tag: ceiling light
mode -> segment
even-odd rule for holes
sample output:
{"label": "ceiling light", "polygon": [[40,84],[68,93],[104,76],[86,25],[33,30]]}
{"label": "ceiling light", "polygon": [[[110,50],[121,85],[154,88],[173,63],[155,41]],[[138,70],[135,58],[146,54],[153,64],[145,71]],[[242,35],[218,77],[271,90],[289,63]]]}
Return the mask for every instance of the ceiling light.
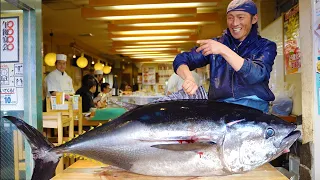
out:
{"label": "ceiling light", "polygon": [[163,58],[175,58],[175,56],[133,56],[130,58],[139,59],[148,59]]}
{"label": "ceiling light", "polygon": [[112,34],[117,35],[136,35],[153,34],[164,34],[181,33],[193,33],[197,31],[194,29],[176,29],[174,30],[142,30],[126,31],[117,31],[111,32]]}
{"label": "ceiling light", "polygon": [[127,52],[131,51],[132,52],[147,51],[156,51],[171,50],[176,50],[176,48],[146,48],[142,49],[117,49],[114,51],[121,52]]}
{"label": "ceiling light", "polygon": [[192,3],[170,3],[152,4],[144,4],[126,5],[111,6],[93,7],[97,10],[125,10],[142,9],[155,9],[166,8],[164,9],[173,8],[190,8],[194,7],[211,6],[216,6],[217,4],[217,2],[196,2]]}
{"label": "ceiling light", "polygon": [[[167,53],[163,53],[163,51],[161,52],[156,52],[144,51],[146,52],[142,51],[138,53],[136,52],[123,52],[120,54],[132,55],[136,54],[137,55],[156,55],[163,54],[170,55]],[[175,53],[177,53],[176,50]]]}
{"label": "ceiling light", "polygon": [[161,47],[172,47],[177,45],[172,45],[164,44],[162,45],[140,45],[126,46],[119,46],[119,48],[146,48]]}
{"label": "ceiling light", "polygon": [[144,42],[135,42],[132,44],[175,44],[190,43],[194,43],[197,41],[146,41]]}
{"label": "ceiling light", "polygon": [[175,60],[170,58],[168,59],[160,59],[154,60],[152,61],[159,62],[171,62]]}
{"label": "ceiling light", "polygon": [[153,14],[151,15],[137,15],[119,16],[108,16],[102,17],[86,18],[89,20],[122,20],[141,19],[153,19],[170,18],[185,17],[189,16],[193,16],[193,14]]}
{"label": "ceiling light", "polygon": [[111,38],[112,40],[117,41],[129,41],[146,40],[160,40],[177,39],[186,39],[190,37],[188,36],[144,36],[140,37],[125,37]]}
{"label": "ceiling light", "polygon": [[193,22],[167,22],[151,23],[141,23],[125,24],[120,24],[117,26],[129,26],[138,27],[155,26],[183,26],[200,25],[209,24],[213,24],[216,22],[214,21],[197,21]]}

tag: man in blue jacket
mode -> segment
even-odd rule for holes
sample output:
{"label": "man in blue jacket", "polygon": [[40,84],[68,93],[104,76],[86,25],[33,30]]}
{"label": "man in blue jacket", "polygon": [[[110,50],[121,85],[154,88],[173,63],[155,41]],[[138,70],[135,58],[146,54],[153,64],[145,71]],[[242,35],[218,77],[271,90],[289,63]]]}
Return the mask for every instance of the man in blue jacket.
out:
{"label": "man in blue jacket", "polygon": [[228,5],[227,14],[227,29],[220,38],[204,40],[198,40],[197,42],[200,46],[196,49],[189,52],[185,52],[177,55],[173,63],[174,69],[177,74],[184,79],[183,88],[186,93],[190,94],[194,94],[198,87],[190,71],[196,68],[203,67],[210,63],[210,78],[209,99],[244,105],[268,112],[269,101],[274,101],[274,95],[268,86],[270,75],[276,54],[277,47],[275,43],[259,36],[257,23],[258,21],[257,8],[252,0],[234,0]]}

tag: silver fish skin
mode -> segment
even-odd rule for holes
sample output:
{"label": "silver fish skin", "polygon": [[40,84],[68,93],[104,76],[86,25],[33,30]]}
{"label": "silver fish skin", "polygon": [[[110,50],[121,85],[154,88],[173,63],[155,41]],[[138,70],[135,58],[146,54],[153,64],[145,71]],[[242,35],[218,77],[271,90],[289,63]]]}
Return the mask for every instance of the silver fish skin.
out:
{"label": "silver fish skin", "polygon": [[11,116],[6,116],[25,136],[32,148],[35,164],[32,180],[50,179],[53,175],[60,158],[65,153],[71,153],[80,155],[122,168],[135,173],[156,176],[217,176],[243,173],[254,169],[276,158],[287,151],[302,133],[295,131],[296,125],[287,122],[275,116],[266,114],[258,110],[240,105],[216,102],[208,100],[199,100],[195,99],[183,100],[176,99],[171,101],[162,101],[136,107],[114,120],[92,130],[60,146],[56,147],[46,140],[41,133],[21,120]]}

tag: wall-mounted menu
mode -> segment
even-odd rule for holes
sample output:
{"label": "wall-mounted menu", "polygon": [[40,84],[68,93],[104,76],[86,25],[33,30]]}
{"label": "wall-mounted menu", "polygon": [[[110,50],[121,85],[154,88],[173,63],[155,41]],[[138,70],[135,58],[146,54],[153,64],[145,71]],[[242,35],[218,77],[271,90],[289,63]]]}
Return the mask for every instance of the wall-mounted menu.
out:
{"label": "wall-mounted menu", "polygon": [[155,70],[155,67],[143,67],[142,70],[142,84],[145,85],[153,85],[156,83],[156,79],[155,72],[156,74]]}
{"label": "wall-mounted menu", "polygon": [[19,17],[1,17],[1,54],[1,58],[0,62],[19,62]]}

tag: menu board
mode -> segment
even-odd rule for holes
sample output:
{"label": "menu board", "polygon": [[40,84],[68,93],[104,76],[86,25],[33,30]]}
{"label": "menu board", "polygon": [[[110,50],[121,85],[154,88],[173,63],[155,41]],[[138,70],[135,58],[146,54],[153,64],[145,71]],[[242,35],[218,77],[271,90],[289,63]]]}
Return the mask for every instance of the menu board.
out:
{"label": "menu board", "polygon": [[19,17],[1,17],[1,54],[1,58],[0,62],[4,63],[5,62],[19,62]]}
{"label": "menu board", "polygon": [[19,63],[3,63],[1,64],[0,73],[0,81],[1,87],[0,89],[1,107],[2,110],[6,110],[8,106],[8,110],[23,110],[23,64]]}
{"label": "menu board", "polygon": [[143,67],[142,70],[142,84],[145,85],[155,85],[156,81],[156,71],[155,67]]}
{"label": "menu board", "polygon": [[317,101],[318,111],[318,115],[320,115],[320,1],[316,1],[315,6],[313,27],[314,33],[314,48],[315,50],[314,57],[316,69],[315,75],[316,73],[316,87]]}
{"label": "menu board", "polygon": [[0,55],[1,59],[0,70],[0,95],[1,109],[2,111],[11,110],[24,110],[24,78],[23,80],[24,72],[23,61],[22,57],[18,54],[22,52],[22,42],[18,42],[22,40],[22,21],[18,21],[20,16],[6,16],[5,14],[1,14],[1,49]]}
{"label": "menu board", "polygon": [[284,48],[285,68],[285,73],[288,74],[300,73],[301,71],[301,58],[299,38],[299,6],[297,5],[284,14],[284,26],[283,24],[284,30]]}

